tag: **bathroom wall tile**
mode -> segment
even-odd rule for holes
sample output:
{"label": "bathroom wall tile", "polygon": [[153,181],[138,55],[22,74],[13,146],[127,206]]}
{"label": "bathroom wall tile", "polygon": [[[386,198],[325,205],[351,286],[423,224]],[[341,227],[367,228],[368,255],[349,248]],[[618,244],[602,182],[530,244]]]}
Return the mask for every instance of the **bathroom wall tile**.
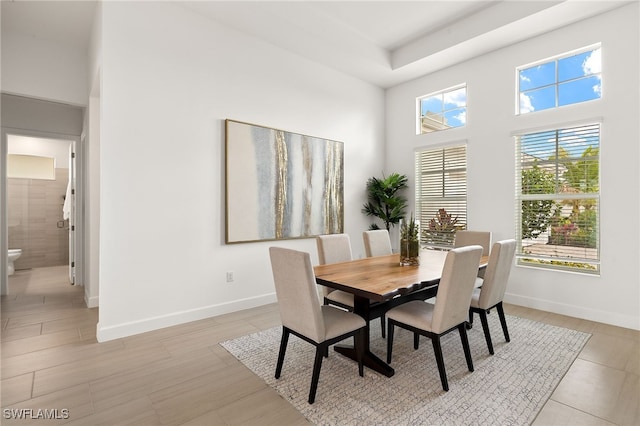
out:
{"label": "bathroom wall tile", "polygon": [[45,199],[46,195],[46,186],[43,185],[33,184],[29,186],[29,197],[30,201],[34,202],[38,201],[42,201]]}
{"label": "bathroom wall tile", "polygon": [[38,267],[60,265],[68,263],[68,230],[64,228],[58,228],[58,222],[63,220],[62,208],[68,180],[68,169],[56,169],[56,181],[28,179],[9,179],[8,186],[8,213],[9,220],[8,233],[9,245],[13,248],[21,248],[23,252],[22,257],[15,262],[16,269],[26,269]]}
{"label": "bathroom wall tile", "polygon": [[29,211],[27,216],[29,221],[28,226],[30,231],[39,231],[44,229],[45,222],[45,218],[43,212],[40,208],[31,208]]}
{"label": "bathroom wall tile", "polygon": [[29,179],[17,178],[8,178],[8,184],[14,186],[28,186],[29,182]]}

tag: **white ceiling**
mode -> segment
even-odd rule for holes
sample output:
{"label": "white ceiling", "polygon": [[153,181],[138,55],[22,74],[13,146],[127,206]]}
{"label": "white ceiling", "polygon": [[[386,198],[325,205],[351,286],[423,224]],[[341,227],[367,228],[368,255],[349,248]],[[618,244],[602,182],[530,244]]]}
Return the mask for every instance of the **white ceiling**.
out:
{"label": "white ceiling", "polygon": [[[264,1],[178,1],[186,8],[232,28],[314,61],[382,87],[389,87],[462,61],[637,0],[612,1],[567,0],[561,1],[544,0],[466,1],[451,0],[393,1]],[[96,1],[62,1],[2,0],[2,32],[15,31],[87,49]]]}
{"label": "white ceiling", "polygon": [[2,0],[1,9],[1,30],[3,35],[7,32],[18,32],[38,38],[46,39],[84,49],[88,47],[97,2],[91,1],[58,1]]}

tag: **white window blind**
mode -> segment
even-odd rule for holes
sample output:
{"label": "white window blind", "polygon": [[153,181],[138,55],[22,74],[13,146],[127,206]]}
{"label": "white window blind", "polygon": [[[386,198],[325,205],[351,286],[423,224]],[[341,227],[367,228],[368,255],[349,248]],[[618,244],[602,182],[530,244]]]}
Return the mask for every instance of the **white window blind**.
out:
{"label": "white window blind", "polygon": [[467,219],[467,170],[466,145],[448,147],[419,151],[415,153],[416,165],[416,216],[420,220],[422,243],[431,246],[441,246],[445,247],[453,245],[453,238],[457,229],[466,229]]}
{"label": "white window blind", "polygon": [[596,123],[546,131],[517,135],[516,188],[516,221],[518,225],[518,264],[593,273],[599,273],[599,172],[600,124]]}

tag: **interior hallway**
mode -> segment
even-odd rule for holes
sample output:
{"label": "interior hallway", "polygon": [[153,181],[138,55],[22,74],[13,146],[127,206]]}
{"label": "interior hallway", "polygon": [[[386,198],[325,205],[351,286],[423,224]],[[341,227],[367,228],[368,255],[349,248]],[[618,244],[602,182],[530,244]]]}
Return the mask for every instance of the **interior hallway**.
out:
{"label": "interior hallway", "polygon": [[[98,309],[86,309],[82,287],[69,286],[67,266],[18,271],[10,279],[10,296],[2,296],[1,309],[2,371],[1,396],[2,408],[69,409],[69,418],[46,423],[86,425],[109,424],[172,425],[309,424],[294,408],[218,344],[222,341],[280,325],[277,305],[273,304],[103,343],[97,343],[95,337]],[[534,425],[640,425],[640,332],[506,304],[507,314],[592,333],[591,338],[538,417]],[[2,425],[29,423],[3,419]]]}

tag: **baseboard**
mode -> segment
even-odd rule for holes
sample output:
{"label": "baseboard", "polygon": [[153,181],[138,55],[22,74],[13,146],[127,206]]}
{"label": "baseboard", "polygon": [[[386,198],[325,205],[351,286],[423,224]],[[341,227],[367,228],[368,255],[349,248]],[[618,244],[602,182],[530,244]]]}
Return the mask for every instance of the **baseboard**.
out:
{"label": "baseboard", "polygon": [[506,293],[504,299],[506,303],[522,306],[568,316],[607,324],[636,330],[640,330],[640,318],[636,316],[621,315],[617,313],[587,308],[580,306],[565,304],[547,300],[518,295]]}
{"label": "baseboard", "polygon": [[242,310],[248,309],[271,303],[275,303],[277,300],[275,293],[250,298],[238,300],[231,302],[208,306],[201,308],[191,310],[176,312],[170,314],[112,326],[103,327],[99,322],[97,327],[96,337],[99,343],[172,326],[208,318]]}
{"label": "baseboard", "polygon": [[94,308],[99,307],[99,297],[87,297],[86,293],[85,295],[85,302],[88,308]]}

